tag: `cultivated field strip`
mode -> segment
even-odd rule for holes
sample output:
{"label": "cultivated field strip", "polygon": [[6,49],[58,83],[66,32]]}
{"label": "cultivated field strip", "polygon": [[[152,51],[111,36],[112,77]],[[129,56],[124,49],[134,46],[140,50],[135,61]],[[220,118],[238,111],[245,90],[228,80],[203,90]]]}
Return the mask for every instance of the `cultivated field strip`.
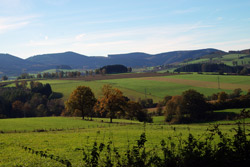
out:
{"label": "cultivated field strip", "polygon": [[211,88],[216,89],[216,88],[232,90],[239,88],[240,88],[245,91],[247,91],[250,87],[249,85],[241,84],[223,83],[214,82],[206,81],[191,80],[185,79],[172,78],[164,77],[148,77],[144,78],[137,78],[140,80],[145,80],[158,81],[174,83],[187,85],[196,87]]}

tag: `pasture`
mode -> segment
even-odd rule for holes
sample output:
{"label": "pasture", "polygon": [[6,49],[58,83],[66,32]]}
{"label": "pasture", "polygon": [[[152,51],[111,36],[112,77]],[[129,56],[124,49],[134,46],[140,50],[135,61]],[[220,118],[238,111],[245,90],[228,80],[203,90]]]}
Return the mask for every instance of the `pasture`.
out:
{"label": "pasture", "polygon": [[[101,80],[87,81],[79,79],[75,80],[43,80],[39,82],[45,83],[49,83],[54,91],[63,93],[64,97],[62,98],[66,101],[70,94],[77,86],[83,85],[89,86],[95,94],[96,98],[101,96],[101,89],[104,84],[110,84],[120,89],[124,94],[124,95],[129,97],[130,99],[135,100],[146,98],[152,98],[156,102],[160,101],[164,96],[169,95],[179,95],[183,92],[189,89],[194,89],[202,93],[206,96],[212,95],[213,93],[217,93],[223,91],[227,93],[231,93],[235,89],[240,88],[246,93],[250,87],[250,77],[247,76],[217,75],[188,74],[183,75],[175,75],[163,76],[149,77],[131,78],[111,79]],[[219,79],[219,84],[217,83]]]}
{"label": "pasture", "polygon": [[[0,129],[3,133],[0,134],[0,166],[65,166],[55,161],[32,153],[23,149],[26,147],[36,151],[43,151],[51,155],[57,156],[63,159],[69,160],[73,166],[81,166],[83,157],[81,149],[85,146],[91,147],[94,141],[107,143],[108,141],[112,141],[112,145],[118,148],[119,151],[123,152],[127,147],[135,144],[141,133],[145,132],[147,139],[146,147],[150,148],[157,146],[158,150],[161,139],[170,140],[177,143],[182,139],[186,139],[189,133],[191,133],[202,140],[204,134],[207,133],[208,123],[184,125],[170,125],[162,123],[163,116],[154,118],[155,123],[145,124],[145,125],[136,121],[124,120],[118,119],[114,121],[117,123],[106,123],[107,119],[103,119],[103,122],[98,119],[94,119],[94,121],[85,121],[74,117],[70,118],[56,117],[46,117],[44,118],[23,118],[0,120]],[[230,130],[237,126],[233,125],[221,125],[220,128],[222,131],[231,135],[234,133]],[[36,128],[45,130],[43,131],[34,131]],[[6,129],[6,125],[13,125],[7,128]]]}
{"label": "pasture", "polygon": [[236,61],[238,65],[243,65],[250,64],[250,59],[248,54],[228,54],[220,56],[219,55],[215,57],[213,56],[210,57],[212,58],[211,60],[209,55],[207,56],[202,57],[198,59],[189,61],[184,63],[180,63],[183,65],[184,64],[192,64],[203,63],[207,63],[211,61],[220,62],[230,66],[233,66],[233,60],[235,63]]}
{"label": "pasture", "polygon": [[[119,151],[124,152],[128,146],[132,147],[136,142],[141,134],[145,131],[147,140],[146,144],[147,150],[156,146],[156,149],[160,149],[160,141],[163,139],[176,143],[186,138],[191,133],[202,141],[204,134],[208,134],[207,129],[214,124],[221,124],[220,129],[231,137],[235,131],[231,130],[237,126],[235,120],[225,120],[213,122],[189,124],[187,125],[170,125],[164,122],[164,116],[153,117],[154,123],[150,123],[144,124],[134,120],[130,120],[114,119],[114,123],[110,124],[108,118],[95,118],[91,121],[82,120],[78,117],[52,117],[32,118],[0,119],[0,166],[66,166],[54,160],[34,154],[23,148],[29,148],[36,151],[42,151],[60,158],[71,162],[73,166],[82,166],[83,155],[81,149],[87,146],[92,147],[94,141],[107,143],[112,140],[112,145],[118,148]],[[73,80],[41,80],[42,83],[50,83],[54,92],[62,92],[66,101],[70,94],[77,86],[82,85],[89,86],[93,91],[97,97],[101,96],[101,89],[104,84],[111,84],[115,87],[119,88],[127,96],[133,100],[140,98],[152,98],[156,103],[167,95],[179,95],[184,91],[188,89],[194,89],[206,95],[223,91],[230,93],[237,88],[242,88],[245,94],[250,87],[250,77],[246,76],[226,76],[228,75],[219,76],[220,82],[220,89],[218,89],[218,75],[209,75],[188,74],[184,75],[178,75],[134,78],[114,79],[87,81],[79,79]],[[238,114],[241,109],[216,111],[219,112],[233,112]],[[250,130],[250,119],[246,119],[246,128]]]}

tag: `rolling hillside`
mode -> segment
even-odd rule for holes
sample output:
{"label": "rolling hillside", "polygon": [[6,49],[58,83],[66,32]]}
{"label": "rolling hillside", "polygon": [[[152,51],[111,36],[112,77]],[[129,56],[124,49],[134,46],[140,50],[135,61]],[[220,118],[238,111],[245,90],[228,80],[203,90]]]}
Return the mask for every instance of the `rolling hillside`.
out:
{"label": "rolling hillside", "polygon": [[156,66],[165,64],[178,63],[183,61],[187,59],[195,59],[218,51],[220,50],[214,49],[202,49],[200,50],[182,51],[178,51],[168,52],[157,54],[151,55],[153,54],[139,53],[141,52],[122,54],[118,54],[108,55],[108,57],[94,56],[87,56],[72,52],[57,53],[40,55],[33,56],[25,60],[8,54],[0,54],[0,75],[18,75],[24,72],[37,72],[50,69],[55,69],[59,65],[68,65],[75,69],[94,69],[99,68],[106,65],[120,64],[131,67]]}
{"label": "rolling hillside", "polygon": [[249,66],[250,64],[250,54],[242,53],[243,52],[236,53],[232,53],[229,52],[229,53],[220,54],[222,53],[213,54],[209,54],[201,57],[199,57],[195,59],[190,59],[181,63],[183,65],[189,64],[206,63],[222,63],[230,66],[234,66],[238,65],[243,66]]}
{"label": "rolling hillside", "polygon": [[193,58],[191,59],[197,58],[219,50],[213,49],[201,49],[203,50],[185,51],[181,51],[167,52],[153,55],[139,52],[123,54],[118,54],[108,55],[108,57],[91,57],[72,52],[59,53],[51,54],[47,54],[34,56],[25,60],[35,63],[41,63],[49,65],[60,65],[62,64],[69,65],[73,68],[98,68],[105,65],[120,64],[127,66],[135,67],[150,66],[154,66],[172,63],[180,62],[188,58]]}

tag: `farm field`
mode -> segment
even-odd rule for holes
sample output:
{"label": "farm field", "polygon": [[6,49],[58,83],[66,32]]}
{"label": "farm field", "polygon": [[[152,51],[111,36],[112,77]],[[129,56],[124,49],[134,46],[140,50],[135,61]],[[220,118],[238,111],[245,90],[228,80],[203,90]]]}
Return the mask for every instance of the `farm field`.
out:
{"label": "farm field", "polygon": [[[207,129],[215,124],[221,124],[220,129],[232,137],[234,131],[232,129],[237,127],[235,120],[225,120],[212,122],[183,125],[170,125],[164,122],[164,116],[158,116],[153,118],[154,123],[150,123],[144,124],[137,121],[131,120],[114,119],[112,124],[108,123],[109,118],[96,118],[92,121],[84,121],[77,117],[50,117],[34,118],[0,119],[0,166],[65,166],[58,162],[32,153],[26,149],[29,148],[35,151],[43,151],[47,154],[52,155],[71,162],[73,166],[83,166],[83,154],[81,149],[87,146],[90,149],[95,141],[99,143],[103,142],[106,144],[111,140],[113,146],[117,147],[120,152],[124,152],[128,146],[132,147],[136,142],[141,134],[145,131],[147,140],[146,145],[147,149],[153,149],[156,145],[159,150],[161,139],[170,140],[177,143],[181,139],[186,139],[190,132],[201,140],[207,132]],[[71,92],[78,86],[82,85],[89,86],[93,91],[97,97],[101,96],[101,89],[104,84],[110,84],[120,89],[127,96],[133,100],[140,98],[152,98],[156,102],[160,101],[165,95],[179,95],[184,91],[190,89],[194,89],[206,95],[223,91],[230,93],[236,88],[242,88],[245,94],[250,87],[250,77],[246,76],[233,76],[219,75],[221,89],[218,89],[218,75],[184,74],[186,75],[179,75],[148,77],[100,80],[86,81],[78,79],[74,80],[41,80],[38,82],[49,83],[54,91],[63,93],[63,99],[67,100]],[[215,112],[233,112],[238,114],[241,109],[229,109]],[[246,119],[247,127],[250,131],[250,118]]]}
{"label": "farm field", "polygon": [[[237,62],[238,65],[241,65],[250,64],[250,59],[248,54],[226,54],[226,55],[214,57],[213,56],[212,61],[221,62],[227,65],[232,66],[233,66],[233,65],[232,61]],[[181,63],[182,64],[188,64],[205,63],[210,62],[209,56],[205,56],[205,57],[195,60],[187,61],[189,62]]]}
{"label": "farm field", "polygon": [[[119,88],[122,92],[132,100],[136,100],[146,98],[152,98],[156,102],[160,101],[164,96],[169,95],[179,95],[183,92],[189,89],[194,89],[202,93],[207,96],[223,91],[227,93],[231,93],[235,89],[240,88],[246,93],[250,87],[250,77],[246,76],[216,75],[187,74],[186,74],[184,75],[180,75],[160,76],[152,77],[130,78],[119,79],[97,80],[93,81],[75,80],[42,80],[39,82],[45,83],[49,83],[54,91],[63,93],[64,97],[62,98],[66,101],[70,94],[77,86],[83,85],[88,86],[94,91],[96,97],[101,96],[101,89],[104,84],[111,84],[115,87]],[[220,84],[218,87],[218,78],[219,77]],[[217,88],[220,86],[220,89]]]}
{"label": "farm field", "polygon": [[[5,132],[0,134],[0,158],[1,156],[0,166],[65,166],[53,160],[29,152],[22,148],[26,147],[38,151],[43,151],[51,155],[57,156],[63,159],[69,160],[72,164],[72,166],[81,166],[83,157],[81,149],[87,146],[91,147],[94,141],[106,143],[111,140],[113,146],[117,147],[122,153],[129,145],[132,146],[138,140],[141,133],[145,132],[147,140],[146,147],[151,148],[160,144],[161,139],[170,140],[176,142],[181,139],[186,139],[189,133],[191,133],[195,136],[201,139],[210,125],[207,123],[201,124],[179,125],[169,125],[160,123],[163,117],[158,117],[154,118],[155,122],[145,125],[136,121],[121,120],[117,119],[114,124],[104,123],[108,120],[101,122],[100,119],[94,119],[94,121],[84,121],[79,118],[49,117],[43,118],[24,118],[0,120],[1,123],[13,125],[7,129],[3,129],[3,124],[0,125],[0,130]],[[222,131],[230,135],[234,134],[230,130],[237,125],[221,125],[220,128]],[[39,132],[31,132],[34,130],[31,127],[42,129],[46,129],[49,131]],[[19,131],[14,132],[14,129],[18,129]]]}

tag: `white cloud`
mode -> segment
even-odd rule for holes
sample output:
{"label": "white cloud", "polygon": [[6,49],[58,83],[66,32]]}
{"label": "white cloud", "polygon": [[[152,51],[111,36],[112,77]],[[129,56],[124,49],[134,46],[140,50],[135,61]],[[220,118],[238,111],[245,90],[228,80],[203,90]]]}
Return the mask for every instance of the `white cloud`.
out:
{"label": "white cloud", "polygon": [[82,40],[85,35],[86,37],[86,34],[80,34],[78,35],[74,38],[78,41]]}
{"label": "white cloud", "polygon": [[29,24],[29,22],[24,22],[12,23],[8,23],[2,22],[4,23],[0,23],[0,33],[2,33],[12,30],[18,29],[25,26]]}
{"label": "white cloud", "polygon": [[33,18],[38,17],[33,15],[32,16],[28,16],[14,17],[0,17],[0,34],[3,33],[13,30],[19,29],[26,26],[30,23]]}

